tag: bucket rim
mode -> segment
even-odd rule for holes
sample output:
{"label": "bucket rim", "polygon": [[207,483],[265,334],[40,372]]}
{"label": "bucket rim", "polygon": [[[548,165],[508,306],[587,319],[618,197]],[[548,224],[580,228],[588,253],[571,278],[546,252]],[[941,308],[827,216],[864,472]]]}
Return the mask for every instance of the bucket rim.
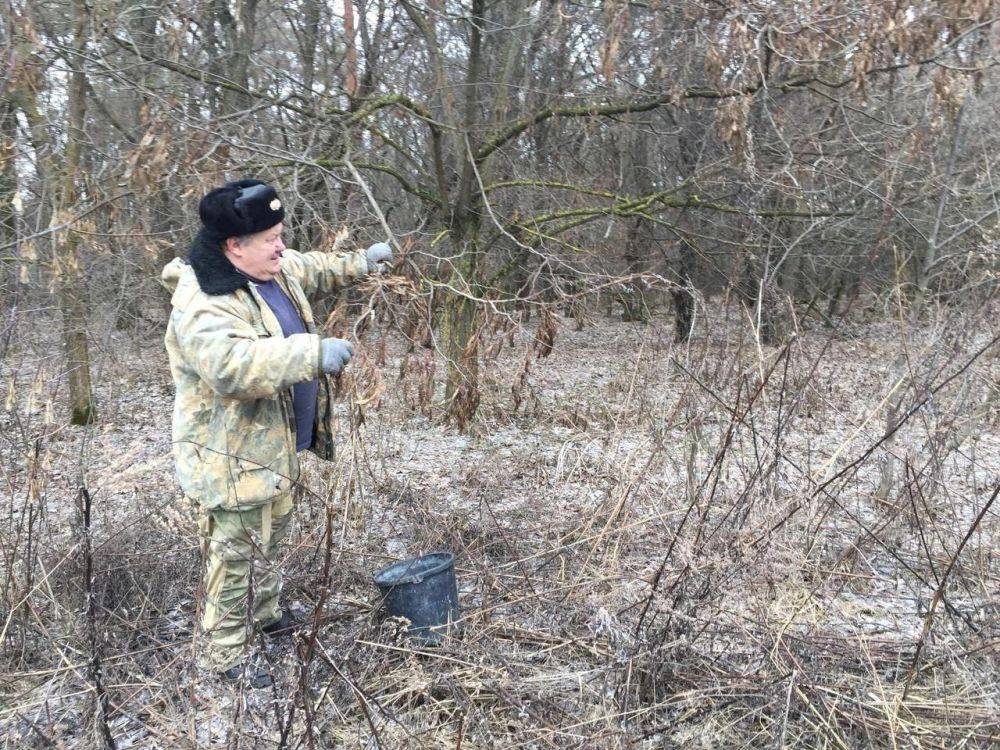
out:
{"label": "bucket rim", "polygon": [[[408,584],[415,584],[442,572],[453,566],[454,560],[454,554],[448,551],[441,550],[414,557],[398,560],[382,568],[373,575],[373,580],[380,589],[390,589],[396,586]],[[413,573],[391,580],[383,580],[393,568],[403,567],[404,570],[421,561],[440,556],[441,560],[431,567],[418,573]]]}

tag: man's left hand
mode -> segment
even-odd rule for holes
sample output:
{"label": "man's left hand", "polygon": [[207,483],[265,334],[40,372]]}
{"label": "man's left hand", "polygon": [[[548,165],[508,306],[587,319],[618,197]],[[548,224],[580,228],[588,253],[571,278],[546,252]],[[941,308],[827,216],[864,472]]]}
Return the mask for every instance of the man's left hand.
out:
{"label": "man's left hand", "polygon": [[376,272],[376,270],[381,268],[383,263],[386,266],[391,265],[393,258],[393,252],[391,246],[383,241],[372,245],[365,251],[365,256],[367,261],[369,274]]}

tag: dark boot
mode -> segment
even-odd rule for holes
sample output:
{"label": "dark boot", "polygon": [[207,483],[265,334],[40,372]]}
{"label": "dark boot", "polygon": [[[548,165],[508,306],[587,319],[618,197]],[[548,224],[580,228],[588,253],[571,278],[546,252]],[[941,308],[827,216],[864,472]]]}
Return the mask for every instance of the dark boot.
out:
{"label": "dark boot", "polygon": [[302,626],[302,621],[297,618],[287,609],[282,609],[281,616],[278,620],[268,625],[261,627],[262,632],[271,637],[280,637],[290,634]]}
{"label": "dark boot", "polygon": [[252,689],[259,689],[270,687],[273,681],[269,671],[265,668],[248,661],[236,665],[220,673],[221,679],[225,682],[237,683],[243,681]]}

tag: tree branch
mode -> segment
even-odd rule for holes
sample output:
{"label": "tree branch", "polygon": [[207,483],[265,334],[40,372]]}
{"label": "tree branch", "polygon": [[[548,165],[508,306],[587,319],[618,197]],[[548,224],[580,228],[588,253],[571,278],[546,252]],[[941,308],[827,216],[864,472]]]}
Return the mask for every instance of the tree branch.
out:
{"label": "tree branch", "polygon": [[[632,100],[601,105],[594,103],[575,106],[547,107],[517,120],[506,128],[485,141],[476,154],[476,161],[480,162],[487,158],[498,148],[515,139],[522,133],[536,124],[555,117],[594,117],[648,111],[686,99],[721,99],[752,95],[765,88],[771,91],[793,92],[817,84],[830,88],[840,88],[857,81],[854,75],[835,81],[827,81],[817,75],[792,76],[782,82],[772,82],[762,79],[746,87],[724,90],[701,86],[688,87],[680,95],[668,94],[642,100]],[[920,67],[937,61],[960,39],[976,30],[994,24],[997,19],[993,18],[978,24],[962,33],[935,54],[920,60],[870,68],[862,74],[866,78],[911,67]]]}

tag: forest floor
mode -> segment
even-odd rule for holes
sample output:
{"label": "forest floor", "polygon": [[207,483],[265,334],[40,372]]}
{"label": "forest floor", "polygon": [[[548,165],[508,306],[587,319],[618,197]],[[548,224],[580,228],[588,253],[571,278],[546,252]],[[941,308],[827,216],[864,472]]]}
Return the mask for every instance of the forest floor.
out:
{"label": "forest floor", "polygon": [[[631,324],[595,315],[581,328],[560,318],[554,350],[539,358],[533,318],[489,355],[477,418],[464,434],[444,422],[428,385],[444,367],[426,348],[408,353],[400,335],[370,333],[346,383],[338,458],[328,465],[309,458],[284,560],[286,602],[309,619],[297,638],[259,645],[277,680],[272,690],[225,685],[196,665],[203,638],[195,627],[200,566],[194,514],[177,491],[170,452],[172,386],[159,331],[139,344],[119,332],[94,343],[100,423],[90,428],[60,426],[65,408],[53,330],[25,332],[0,364],[7,401],[0,415],[0,480],[11,496],[0,512],[3,594],[0,604],[0,735],[3,748],[91,748],[111,738],[116,748],[461,748],[1000,747],[1000,502],[982,513],[1000,484],[1000,324],[996,309],[939,312],[917,327],[859,314],[832,327],[810,321],[779,346],[759,345],[739,308],[714,304],[700,314],[691,342],[675,345],[669,323]],[[393,560],[444,548],[455,553],[463,620],[461,632],[436,647],[420,647],[378,616],[371,573]],[[88,530],[81,487],[92,503]]]}

